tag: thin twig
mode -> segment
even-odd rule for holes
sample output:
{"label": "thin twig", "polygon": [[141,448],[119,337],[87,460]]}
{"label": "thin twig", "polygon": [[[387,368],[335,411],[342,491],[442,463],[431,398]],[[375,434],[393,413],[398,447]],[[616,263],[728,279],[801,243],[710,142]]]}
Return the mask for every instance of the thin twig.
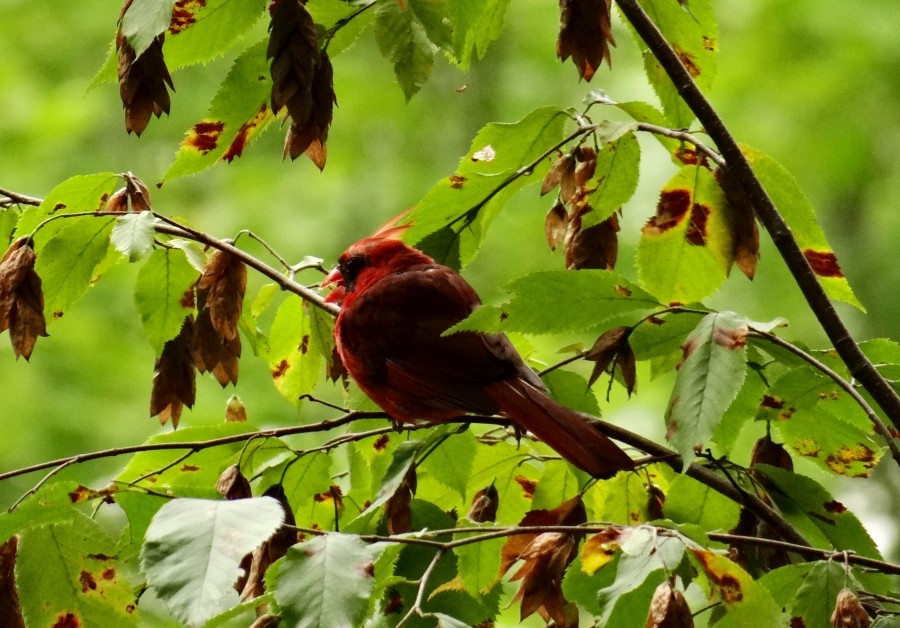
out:
{"label": "thin twig", "polygon": [[0,196],[6,197],[6,201],[0,201],[0,206],[7,207],[14,205],[19,205],[40,206],[42,199],[22,194],[2,188],[0,188]]}
{"label": "thin twig", "polygon": [[751,335],[764,339],[790,352],[799,357],[831,379],[850,396],[865,413],[874,427],[876,432],[884,438],[895,462],[900,466],[900,448],[896,439],[880,418],[877,413],[859,393],[854,386],[825,364],[793,344],[771,333],[750,328]]}
{"label": "thin twig", "polygon": [[722,119],[703,94],[671,45],[636,0],[616,0],[618,6],[670,78],[679,94],[698,119],[725,159],[729,173],[739,185],[767,231],[821,326],[855,379],[861,383],[895,426],[900,428],[900,396],[861,350],[832,304],[789,228]]}
{"label": "thin twig", "polygon": [[70,460],[57,465],[31,488],[23,494],[8,508],[7,512],[12,512],[28,497],[34,494],[49,480],[67,467],[75,463]]}
{"label": "thin twig", "polygon": [[419,580],[419,584],[417,594],[413,604],[405,616],[397,623],[396,628],[400,628],[415,614],[422,615],[421,607],[424,599],[424,595],[428,581],[437,564],[444,554],[444,550],[442,549],[436,552],[434,557],[428,567]]}

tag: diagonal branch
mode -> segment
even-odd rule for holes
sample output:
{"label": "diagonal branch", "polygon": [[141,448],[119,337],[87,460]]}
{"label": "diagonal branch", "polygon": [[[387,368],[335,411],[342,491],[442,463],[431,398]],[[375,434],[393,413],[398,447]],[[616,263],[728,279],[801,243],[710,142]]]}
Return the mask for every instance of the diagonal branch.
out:
{"label": "diagonal branch", "polygon": [[833,306],[787,225],[724,122],[698,87],[670,44],[636,0],[616,0],[620,9],[671,79],[680,96],[694,113],[727,162],[727,169],[744,192],[761,222],[765,227],[823,329],[851,373],[866,389],[896,427],[900,428],[900,397],[863,353]]}

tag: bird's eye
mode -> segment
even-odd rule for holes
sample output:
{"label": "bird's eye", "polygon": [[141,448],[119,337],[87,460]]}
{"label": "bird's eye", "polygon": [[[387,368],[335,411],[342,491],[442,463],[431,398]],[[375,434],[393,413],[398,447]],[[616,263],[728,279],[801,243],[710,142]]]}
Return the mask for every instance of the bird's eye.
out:
{"label": "bird's eye", "polygon": [[355,255],[344,261],[341,265],[341,272],[346,283],[351,285],[365,265],[365,259],[363,256]]}

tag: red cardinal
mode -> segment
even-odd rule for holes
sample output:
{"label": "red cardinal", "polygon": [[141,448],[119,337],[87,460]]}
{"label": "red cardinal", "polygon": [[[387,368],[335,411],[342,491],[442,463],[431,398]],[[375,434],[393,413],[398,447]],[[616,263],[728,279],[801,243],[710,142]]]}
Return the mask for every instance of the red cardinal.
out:
{"label": "red cardinal", "polygon": [[338,284],[325,301],[342,304],[334,332],[338,352],[347,370],[362,390],[395,420],[414,423],[420,420],[439,422],[469,413],[486,414],[503,413],[522,429],[529,431],[573,464],[596,477],[605,478],[635,466],[629,456],[579,414],[553,401],[537,374],[526,365],[505,334],[463,332],[442,336],[443,332],[466,317],[481,303],[474,290],[458,273],[385,233],[358,241],[341,256],[337,268],[330,273],[322,285]]}

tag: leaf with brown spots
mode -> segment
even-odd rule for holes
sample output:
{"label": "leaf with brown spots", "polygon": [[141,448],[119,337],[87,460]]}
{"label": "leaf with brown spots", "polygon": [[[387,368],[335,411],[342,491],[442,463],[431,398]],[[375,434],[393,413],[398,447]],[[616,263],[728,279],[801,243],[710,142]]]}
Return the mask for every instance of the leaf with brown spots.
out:
{"label": "leaf with brown spots", "polygon": [[725,195],[710,171],[700,166],[684,166],[662,189],[655,215],[649,219],[642,229],[638,250],[638,266],[643,287],[665,302],[687,303],[705,298],[720,286],[730,271],[734,254],[732,231],[726,210]]}
{"label": "leaf with brown spots", "polygon": [[563,62],[571,56],[579,72],[579,76],[587,81],[591,80],[603,60],[611,64],[610,46],[615,46],[610,19],[610,10],[611,0],[560,0],[560,26],[557,44],[557,55]]}
{"label": "leaf with brown spots", "polygon": [[13,243],[0,260],[0,332],[9,330],[10,338],[16,357],[23,356],[28,360],[39,336],[47,337],[41,279],[34,270],[36,259],[31,242],[26,238],[20,238]]}
{"label": "leaf with brown spots", "polygon": [[707,549],[691,549],[689,554],[693,563],[707,578],[698,579],[698,583],[704,588],[711,603],[720,603],[736,625],[748,625],[769,626],[782,625],[782,611],[768,590],[734,562],[722,555]]}
{"label": "leaf with brown spots", "polygon": [[163,56],[162,46],[165,38],[165,33],[161,33],[155,37],[148,47],[138,55],[132,44],[123,32],[122,26],[125,15],[132,6],[132,0],[126,0],[119,18],[119,26],[116,38],[116,48],[118,56],[118,75],[120,96],[125,110],[125,121],[126,129],[129,134],[133,132],[140,136],[153,114],[158,118],[164,113],[168,114],[170,109],[170,97],[166,86],[174,91],[174,86]]}
{"label": "leaf with brown spots", "polygon": [[177,428],[184,404],[191,408],[195,400],[196,388],[193,352],[195,329],[193,318],[186,317],[179,335],[165,343],[161,355],[156,359],[150,403],[150,416],[157,416],[163,425],[171,419],[173,426]]}
{"label": "leaf with brown spots", "polygon": [[276,388],[287,399],[293,403],[299,403],[302,395],[310,393],[318,382],[324,370],[324,358],[319,350],[310,348],[313,336],[313,317],[308,306],[299,296],[289,294],[278,308],[269,333],[268,351],[266,356]]}

